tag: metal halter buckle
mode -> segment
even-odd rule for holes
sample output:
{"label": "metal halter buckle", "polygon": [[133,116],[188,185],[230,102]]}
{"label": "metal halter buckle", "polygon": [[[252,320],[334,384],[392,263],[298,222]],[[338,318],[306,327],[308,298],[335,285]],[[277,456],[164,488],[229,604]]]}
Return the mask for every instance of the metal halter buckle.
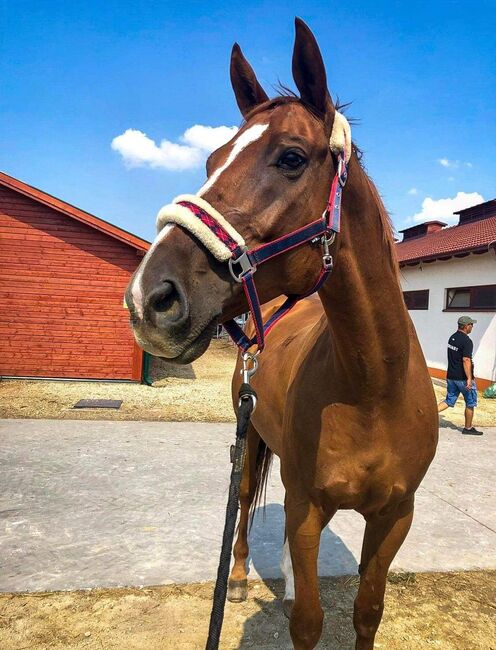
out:
{"label": "metal halter buckle", "polygon": [[[228,261],[229,270],[233,279],[237,282],[242,282],[243,278],[248,275],[253,274],[256,270],[256,265],[253,265],[249,259],[247,251],[244,251],[239,257],[235,259],[231,258]],[[240,270],[237,274],[233,267],[235,264],[240,266]]]}

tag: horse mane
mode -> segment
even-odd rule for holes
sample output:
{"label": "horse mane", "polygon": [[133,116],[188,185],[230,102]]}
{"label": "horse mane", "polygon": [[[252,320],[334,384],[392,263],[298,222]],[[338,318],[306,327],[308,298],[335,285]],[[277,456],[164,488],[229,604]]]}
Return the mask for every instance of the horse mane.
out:
{"label": "horse mane", "polygon": [[[391,263],[391,268],[399,285],[400,282],[399,266],[397,259],[393,225],[389,214],[385,207],[382,199],[374,183],[367,173],[363,161],[363,152],[354,142],[352,145],[353,152],[365,177],[368,186],[372,194],[378,210],[384,242],[388,250]],[[322,122],[323,116],[312,106],[303,100],[289,88],[280,83],[274,87],[281,94],[256,106],[246,117],[243,123],[244,124],[258,114],[265,111],[270,111],[280,106],[295,103],[299,104],[305,108],[312,117]],[[336,105],[336,110],[342,112],[351,105],[348,103],[340,103],[338,98]],[[352,120],[348,119],[351,124],[356,123],[356,120]]]}
{"label": "horse mane", "polygon": [[375,184],[369,176],[359,158],[360,166],[364,174],[366,181],[373,196],[378,209],[383,236],[383,240],[388,250],[391,267],[398,285],[400,285],[400,270],[397,256],[396,245],[394,235],[394,227],[390,215],[385,207],[379,192]]}

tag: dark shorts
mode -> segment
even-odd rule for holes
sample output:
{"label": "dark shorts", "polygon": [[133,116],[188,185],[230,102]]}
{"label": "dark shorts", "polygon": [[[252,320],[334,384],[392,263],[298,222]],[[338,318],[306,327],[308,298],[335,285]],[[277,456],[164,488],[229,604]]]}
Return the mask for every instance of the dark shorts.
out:
{"label": "dark shorts", "polygon": [[450,407],[454,406],[460,394],[461,393],[465,401],[466,407],[473,408],[477,406],[477,393],[475,381],[472,382],[472,388],[468,390],[466,387],[466,380],[459,380],[447,379],[447,395],[444,401]]}

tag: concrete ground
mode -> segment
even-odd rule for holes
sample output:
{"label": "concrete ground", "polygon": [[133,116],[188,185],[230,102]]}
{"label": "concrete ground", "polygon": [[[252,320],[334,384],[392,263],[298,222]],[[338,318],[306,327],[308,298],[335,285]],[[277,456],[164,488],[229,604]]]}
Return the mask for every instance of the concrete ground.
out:
{"label": "concrete ground", "polygon": [[[171,584],[215,579],[223,522],[229,472],[229,449],[233,436],[233,424],[35,420],[0,420],[0,592],[79,589],[102,586]],[[493,467],[496,448],[496,428],[486,428],[483,437],[467,437],[454,428],[441,428],[438,454],[418,493],[416,514],[411,532],[392,566],[397,571],[437,571],[496,568],[496,518]],[[251,535],[251,577],[280,577],[279,560],[283,534],[283,491],[276,464],[269,480],[265,523],[258,514]],[[343,575],[357,572],[364,520],[354,512],[339,512],[321,537],[320,575]]]}

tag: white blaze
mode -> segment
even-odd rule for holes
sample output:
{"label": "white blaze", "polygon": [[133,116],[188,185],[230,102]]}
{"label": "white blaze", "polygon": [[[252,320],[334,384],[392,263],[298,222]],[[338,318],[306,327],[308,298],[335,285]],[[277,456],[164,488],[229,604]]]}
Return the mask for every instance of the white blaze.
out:
{"label": "white blaze", "polygon": [[197,193],[198,196],[202,196],[216,182],[219,177],[231,164],[236,158],[242,150],[246,148],[250,144],[259,139],[270,125],[257,124],[249,128],[245,131],[236,139],[230,152],[224,164],[214,171],[206,182]]}
{"label": "white blaze", "polygon": [[152,245],[143,259],[139,268],[139,269],[134,278],[131,290],[132,297],[134,306],[139,317],[143,318],[143,301],[142,278],[146,264],[152,254],[160,242],[164,240],[175,225],[171,223],[164,226],[157,235]]}
{"label": "white blaze", "polygon": [[[268,124],[258,124],[249,128],[245,131],[236,139],[230,152],[226,160],[223,165],[213,172],[211,176],[197,193],[199,197],[209,189],[236,158],[242,150],[252,143],[260,138],[269,126]],[[171,223],[165,225],[158,234],[149,250],[143,260],[132,284],[131,293],[134,305],[139,318],[143,318],[143,298],[142,279],[146,264],[157,247],[167,236],[175,224]]]}

